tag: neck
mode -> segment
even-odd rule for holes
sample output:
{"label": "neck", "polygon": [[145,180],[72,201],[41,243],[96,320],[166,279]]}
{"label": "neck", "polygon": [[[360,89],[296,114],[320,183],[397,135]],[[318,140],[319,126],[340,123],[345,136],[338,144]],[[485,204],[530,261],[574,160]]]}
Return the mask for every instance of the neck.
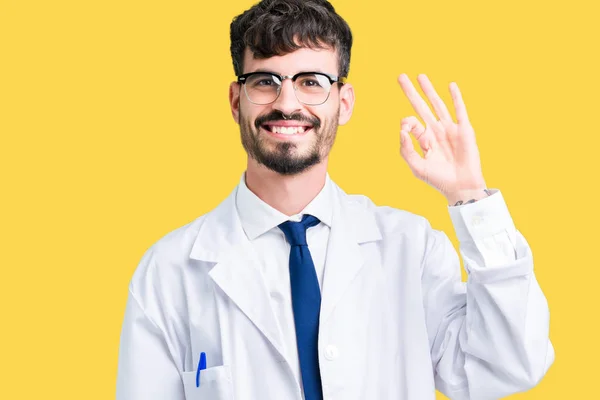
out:
{"label": "neck", "polygon": [[327,172],[327,157],[320,163],[299,174],[291,176],[281,175],[273,171],[268,169],[249,157],[245,177],[245,182],[248,188],[262,200],[277,210],[288,216],[294,215],[300,212],[314,199],[324,186]]}

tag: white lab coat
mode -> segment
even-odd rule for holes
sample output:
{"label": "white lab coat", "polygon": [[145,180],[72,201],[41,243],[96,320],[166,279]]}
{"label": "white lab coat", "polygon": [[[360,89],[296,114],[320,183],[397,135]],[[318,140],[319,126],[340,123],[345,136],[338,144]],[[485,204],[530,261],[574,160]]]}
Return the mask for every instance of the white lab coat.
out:
{"label": "white lab coat", "polygon": [[[445,234],[432,228],[425,218],[395,208],[376,206],[365,196],[347,194],[334,184],[334,213],[326,260],[319,333],[319,361],[325,400],[434,400],[434,387],[453,399],[495,399],[536,386],[554,360],[554,351],[549,339],[549,314],[547,302],[534,276],[531,250],[520,233],[516,236],[517,261],[493,267],[478,265],[477,260],[467,260],[468,283],[461,282],[459,257]],[[251,246],[242,229],[235,205],[235,189],[217,208],[165,236],[145,252],[131,281],[121,336],[117,382],[117,400],[302,400],[302,393],[286,355],[268,291]],[[486,215],[486,202],[504,202],[499,191],[484,200],[461,207],[466,222],[462,229],[473,237],[484,237],[501,228],[498,221],[513,221],[497,215]],[[207,354],[207,368],[201,372],[200,387],[196,387],[196,369],[201,351]]]}

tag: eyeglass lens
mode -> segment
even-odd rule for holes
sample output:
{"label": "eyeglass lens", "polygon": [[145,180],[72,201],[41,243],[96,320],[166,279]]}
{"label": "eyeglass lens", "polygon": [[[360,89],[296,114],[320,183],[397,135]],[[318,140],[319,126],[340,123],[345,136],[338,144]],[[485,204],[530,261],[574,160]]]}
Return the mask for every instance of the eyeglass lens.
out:
{"label": "eyeglass lens", "polygon": [[[300,102],[311,105],[316,105],[324,103],[328,98],[331,86],[329,79],[325,76],[320,74],[308,74],[298,76],[294,83],[295,94]],[[281,89],[282,83],[280,78],[270,73],[251,75],[245,82],[245,91],[250,101],[257,104],[268,104],[274,102],[278,96]]]}

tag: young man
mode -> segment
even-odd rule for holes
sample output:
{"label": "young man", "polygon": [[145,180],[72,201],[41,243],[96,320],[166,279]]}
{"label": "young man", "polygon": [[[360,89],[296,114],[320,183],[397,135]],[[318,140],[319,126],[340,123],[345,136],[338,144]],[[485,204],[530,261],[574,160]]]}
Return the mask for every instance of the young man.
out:
{"label": "young man", "polygon": [[[343,82],[348,73],[352,38],[349,27],[325,0],[264,0],[231,22],[231,50],[237,81],[230,85],[229,96],[233,118],[240,126],[241,138],[248,155],[247,167],[234,191],[215,209],[162,238],[145,253],[131,281],[121,339],[117,385],[117,400],[288,400],[435,399],[435,387],[452,399],[495,399],[531,388],[539,382],[555,358],[549,338],[549,314],[547,302],[534,276],[531,250],[523,236],[516,230],[500,191],[486,189],[473,130],[456,84],[450,85],[457,124],[424,74],[418,80],[434,108],[435,116],[404,73],[398,78],[402,88],[426,127],[413,115],[402,120],[401,154],[415,175],[441,192],[447,199],[469,279],[461,283],[459,257],[445,234],[432,228],[425,218],[404,211],[375,205],[366,197],[346,194],[327,175],[328,156],[339,125],[347,123],[353,113],[354,95],[352,84]],[[408,133],[415,135],[424,152],[424,159],[414,149]]]}

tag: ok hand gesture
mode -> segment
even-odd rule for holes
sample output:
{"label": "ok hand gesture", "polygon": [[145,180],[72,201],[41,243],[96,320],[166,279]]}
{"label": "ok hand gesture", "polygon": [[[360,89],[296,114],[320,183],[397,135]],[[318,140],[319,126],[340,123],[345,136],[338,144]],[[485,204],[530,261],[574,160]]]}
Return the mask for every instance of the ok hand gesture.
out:
{"label": "ok hand gesture", "polygon": [[[446,106],[433,87],[426,75],[422,74],[417,78],[420,85],[432,105],[437,116],[433,114],[425,101],[419,94],[406,74],[401,74],[398,79],[401,87],[416,112],[426,123],[425,128],[415,115],[403,118],[401,124],[401,154],[415,176],[437,189],[446,197],[451,206],[460,201],[477,200],[486,196],[484,190],[486,186],[482,173],[479,152],[476,143],[474,131],[469,121],[466,109],[460,92],[456,83],[451,83],[449,87],[457,119],[455,124]],[[409,134],[413,135],[418,142],[423,152],[423,157],[415,150]]]}

